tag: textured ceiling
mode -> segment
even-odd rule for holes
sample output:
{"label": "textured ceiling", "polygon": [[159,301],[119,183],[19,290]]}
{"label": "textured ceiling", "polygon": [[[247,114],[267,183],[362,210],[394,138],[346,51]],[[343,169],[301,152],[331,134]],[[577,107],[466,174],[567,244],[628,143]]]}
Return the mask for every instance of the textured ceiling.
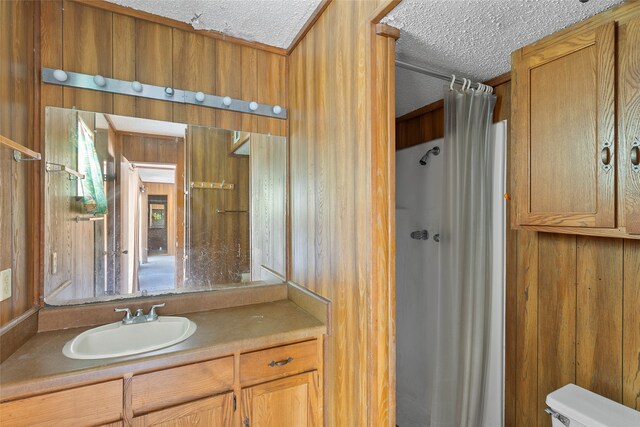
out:
{"label": "textured ceiling", "polygon": [[[403,0],[383,21],[402,30],[397,46],[396,59],[412,64],[479,81],[483,81],[510,71],[510,52],[617,4],[623,0],[592,0],[584,4],[577,0]],[[396,67],[396,109],[399,116],[442,98],[445,82]]]}
{"label": "textured ceiling", "polygon": [[[108,0],[110,2],[191,24],[195,29],[217,31],[227,35],[282,48],[288,48],[298,32],[305,24],[319,4],[321,0]],[[194,17],[199,14],[199,18]]]}

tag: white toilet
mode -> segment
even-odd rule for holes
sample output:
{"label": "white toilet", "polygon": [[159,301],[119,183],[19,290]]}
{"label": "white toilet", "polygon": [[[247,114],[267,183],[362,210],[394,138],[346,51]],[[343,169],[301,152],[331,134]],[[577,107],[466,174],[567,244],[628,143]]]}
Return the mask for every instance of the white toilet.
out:
{"label": "white toilet", "polygon": [[640,427],[640,412],[634,410],[597,394],[572,384],[569,384],[547,395],[546,401],[547,407],[546,412],[551,415],[553,427]]}

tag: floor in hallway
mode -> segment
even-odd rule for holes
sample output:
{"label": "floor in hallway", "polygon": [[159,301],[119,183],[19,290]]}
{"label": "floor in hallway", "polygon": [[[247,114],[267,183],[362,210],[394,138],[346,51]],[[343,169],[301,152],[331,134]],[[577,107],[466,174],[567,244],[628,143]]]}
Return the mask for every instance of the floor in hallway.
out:
{"label": "floor in hallway", "polygon": [[175,288],[175,256],[163,255],[154,255],[148,257],[148,262],[140,265],[138,274],[140,291],[155,291],[171,289]]}

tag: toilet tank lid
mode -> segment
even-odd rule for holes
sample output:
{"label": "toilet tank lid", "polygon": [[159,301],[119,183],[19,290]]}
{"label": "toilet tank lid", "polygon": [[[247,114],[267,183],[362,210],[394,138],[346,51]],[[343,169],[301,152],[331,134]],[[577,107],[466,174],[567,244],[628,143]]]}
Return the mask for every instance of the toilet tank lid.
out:
{"label": "toilet tank lid", "polygon": [[640,412],[634,410],[590,391],[573,384],[568,384],[563,387],[547,395],[546,404],[555,411],[588,427],[636,427],[640,426]]}

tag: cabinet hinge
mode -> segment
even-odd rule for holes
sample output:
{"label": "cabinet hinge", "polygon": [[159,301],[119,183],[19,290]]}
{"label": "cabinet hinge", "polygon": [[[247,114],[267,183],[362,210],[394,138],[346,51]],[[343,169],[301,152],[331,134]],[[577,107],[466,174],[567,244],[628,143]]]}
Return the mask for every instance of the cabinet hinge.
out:
{"label": "cabinet hinge", "polygon": [[233,396],[233,411],[235,412],[237,408],[237,401],[235,393]]}

